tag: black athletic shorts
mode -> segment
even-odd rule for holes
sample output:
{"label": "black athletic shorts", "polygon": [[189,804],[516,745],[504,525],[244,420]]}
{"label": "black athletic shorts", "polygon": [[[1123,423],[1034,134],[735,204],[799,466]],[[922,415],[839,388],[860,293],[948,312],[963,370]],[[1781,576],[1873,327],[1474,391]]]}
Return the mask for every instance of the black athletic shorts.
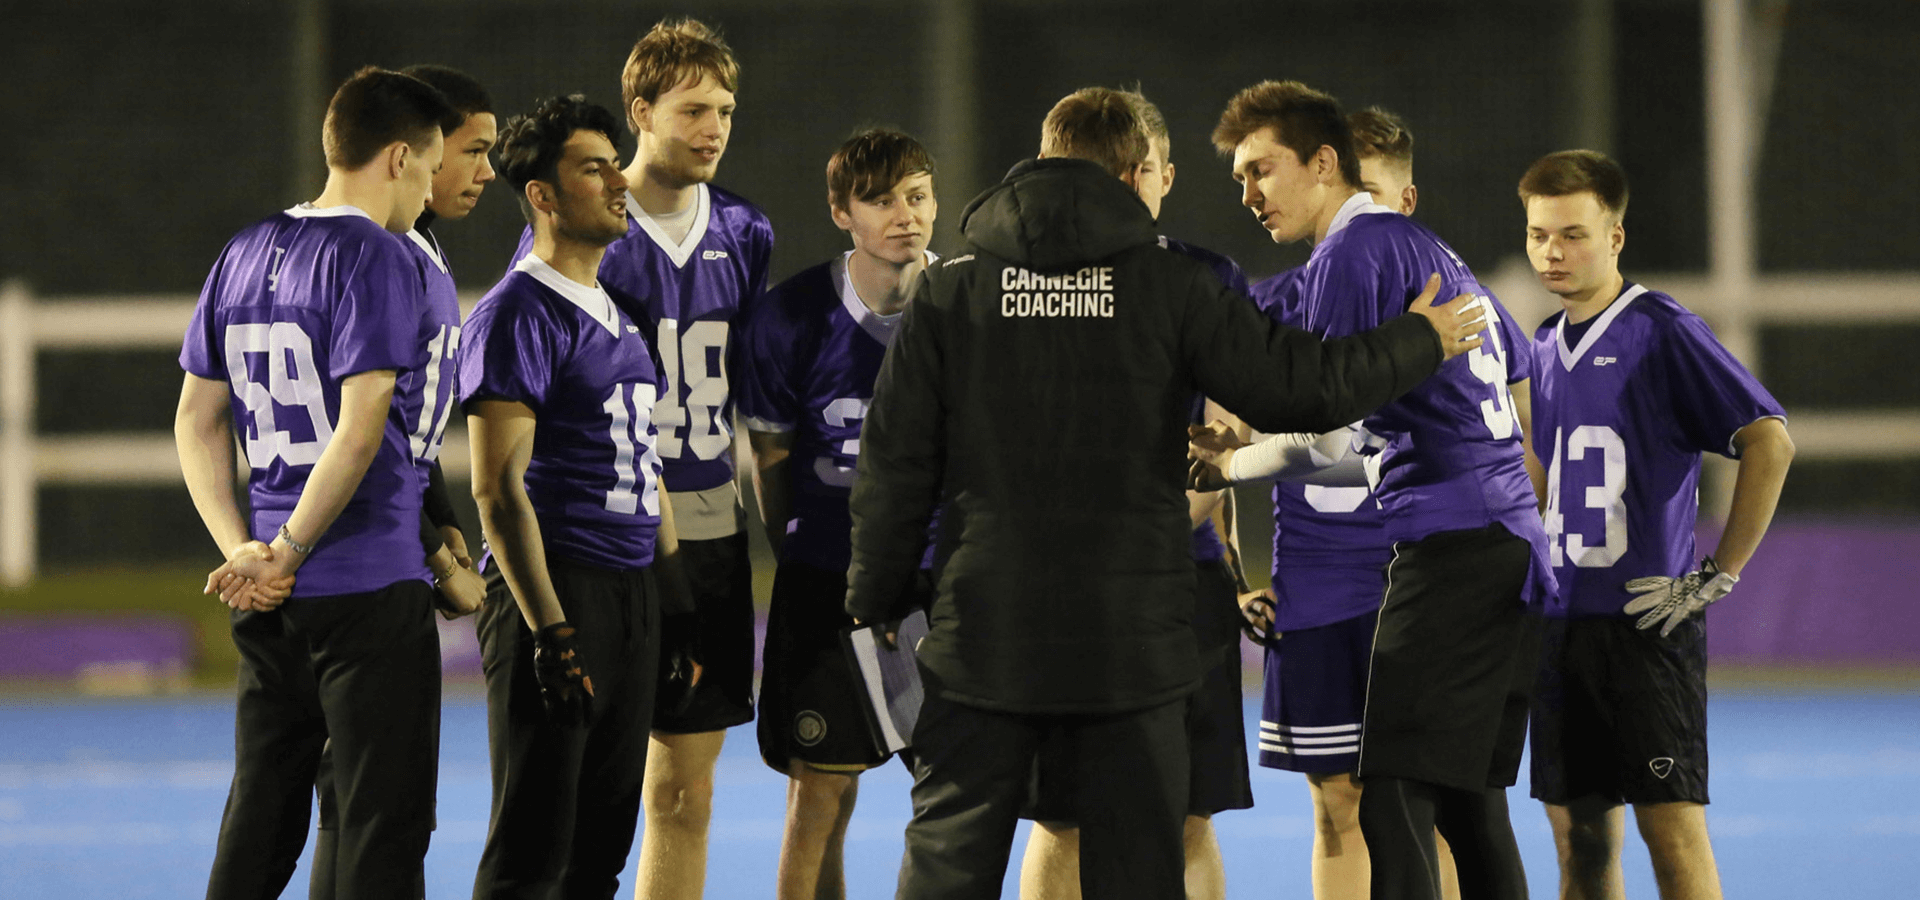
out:
{"label": "black athletic shorts", "polygon": [[1418,541],[1396,543],[1373,645],[1358,767],[1360,778],[1385,775],[1470,791],[1512,785],[1525,735],[1527,674],[1537,666],[1537,645],[1529,641],[1529,616],[1521,600],[1532,553],[1528,543],[1497,523],[1481,528],[1436,533]]}
{"label": "black athletic shorts", "polygon": [[844,607],[848,587],[844,572],[834,572],[795,562],[783,562],[776,572],[769,612],[757,732],[763,761],[785,774],[795,758],[823,770],[857,772],[883,764],[891,756],[876,749],[864,707],[869,702],[841,639],[841,632],[854,624]]}
{"label": "black athletic shorts", "polygon": [[[1214,662],[1205,672],[1201,685],[1189,699],[1186,718],[1190,760],[1188,804],[1189,815],[1208,816],[1221,811],[1253,807],[1244,719],[1240,647],[1237,632],[1231,645],[1212,650]],[[1033,781],[1021,818],[1068,825],[1077,821],[1071,796],[1072,780],[1061,776],[1063,768],[1073,764],[1062,741],[1045,738],[1036,754]],[[1224,563],[1198,563],[1198,591],[1237,597],[1237,585]]]}
{"label": "black athletic shorts", "polygon": [[[754,673],[754,614],[747,534],[743,532],[713,540],[680,540],[682,563],[697,610],[701,644],[699,659],[704,671],[692,697],[680,712],[672,708],[676,701],[664,691],[653,713],[653,731],[684,734],[718,731],[753,720],[752,680]],[[672,665],[671,653],[661,653],[660,685],[668,685],[666,670]],[[663,633],[663,645],[670,647],[674,636]]]}
{"label": "black athletic shorts", "polygon": [[1638,630],[1631,616],[1551,620],[1547,624],[1532,723],[1531,796],[1559,805],[1592,796],[1618,803],[1708,802],[1708,756],[1706,738],[1706,639],[1698,616],[1678,626],[1669,638],[1660,637],[1657,629]]}

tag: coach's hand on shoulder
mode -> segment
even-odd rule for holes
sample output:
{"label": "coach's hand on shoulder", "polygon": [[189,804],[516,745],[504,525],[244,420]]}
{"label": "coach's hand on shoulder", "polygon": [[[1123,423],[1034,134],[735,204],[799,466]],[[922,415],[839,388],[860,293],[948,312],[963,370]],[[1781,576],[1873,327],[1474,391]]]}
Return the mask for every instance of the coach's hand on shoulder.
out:
{"label": "coach's hand on shoulder", "polygon": [[1280,635],[1274,631],[1274,595],[1271,587],[1259,590],[1240,594],[1238,599],[1243,618],[1242,630],[1253,643],[1265,647],[1278,645]]}
{"label": "coach's hand on shoulder", "polygon": [[1660,635],[1666,638],[1682,622],[1728,594],[1739,578],[1720,570],[1711,556],[1702,560],[1700,568],[1677,579],[1663,576],[1637,578],[1626,582],[1625,589],[1641,596],[1625,604],[1622,611],[1629,615],[1641,615],[1635,626],[1644,631],[1662,623]]}
{"label": "coach's hand on shoulder", "polygon": [[1426,317],[1438,334],[1444,359],[1449,359],[1481,345],[1480,333],[1488,326],[1480,295],[1469,293],[1460,295],[1443,305],[1435,306],[1433,302],[1437,297],[1441,286],[1441,276],[1435,272],[1429,279],[1424,289],[1412,302],[1409,312]]}
{"label": "coach's hand on shoulder", "polygon": [[563,621],[541,628],[535,635],[534,665],[543,703],[551,721],[561,726],[584,726],[590,721],[593,695],[592,682],[584,667],[584,661],[575,644],[577,629]]}

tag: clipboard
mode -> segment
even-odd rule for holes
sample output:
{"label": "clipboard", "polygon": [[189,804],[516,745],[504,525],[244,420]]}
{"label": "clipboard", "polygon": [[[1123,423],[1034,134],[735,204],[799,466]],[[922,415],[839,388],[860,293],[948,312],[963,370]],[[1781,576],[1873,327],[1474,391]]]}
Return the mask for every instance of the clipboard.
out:
{"label": "clipboard", "polygon": [[[874,747],[882,754],[892,754],[910,746],[912,733],[921,708],[924,692],[916,664],[916,652],[920,641],[930,630],[924,610],[916,610],[901,621],[853,626],[842,630],[842,641],[850,664],[866,694],[867,703],[862,704]],[[884,632],[890,624],[897,634],[895,649],[884,647]]]}

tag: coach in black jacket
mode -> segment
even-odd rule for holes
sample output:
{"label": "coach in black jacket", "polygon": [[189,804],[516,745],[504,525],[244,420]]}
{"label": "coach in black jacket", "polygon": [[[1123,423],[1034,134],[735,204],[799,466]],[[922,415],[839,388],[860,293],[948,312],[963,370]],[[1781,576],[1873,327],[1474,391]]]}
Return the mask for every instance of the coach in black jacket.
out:
{"label": "coach in black jacket", "polygon": [[[945,501],[937,542],[938,590],[919,657],[928,695],[915,733],[916,781],[900,897],[998,897],[1034,745],[1047,729],[1062,729],[1079,752],[1075,806],[1082,814],[1082,888],[1087,897],[1181,897],[1181,827],[1186,808],[1185,700],[1202,673],[1190,621],[1194,578],[1185,495],[1186,425],[1198,390],[1265,432],[1322,432],[1352,422],[1409,389],[1438,368],[1446,340],[1468,349],[1454,304],[1404,316],[1372,332],[1331,342],[1272,323],[1195,261],[1159,248],[1153,219],[1127,183],[1148,153],[1145,135],[1123,98],[1092,88],[1067,97],[1048,116],[1040,159],[1021,163],[962,214],[969,250],[928,269],[885,360],[864,431],[851,503],[855,525],[847,611],[859,620],[884,620],[916,571],[931,511]],[[1444,339],[1423,315],[1445,323]]]}

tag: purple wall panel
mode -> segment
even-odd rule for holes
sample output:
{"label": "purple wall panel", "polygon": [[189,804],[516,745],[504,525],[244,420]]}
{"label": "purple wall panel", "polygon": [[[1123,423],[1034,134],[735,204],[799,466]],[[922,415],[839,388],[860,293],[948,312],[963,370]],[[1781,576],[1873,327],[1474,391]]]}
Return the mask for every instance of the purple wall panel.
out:
{"label": "purple wall panel", "polygon": [[[1776,521],[1732,594],[1709,609],[1709,653],[1716,662],[1752,664],[1793,663],[1842,664],[1920,664],[1920,530],[1920,521],[1848,519]],[[1703,555],[1716,545],[1719,525],[1701,528],[1698,542]]]}

